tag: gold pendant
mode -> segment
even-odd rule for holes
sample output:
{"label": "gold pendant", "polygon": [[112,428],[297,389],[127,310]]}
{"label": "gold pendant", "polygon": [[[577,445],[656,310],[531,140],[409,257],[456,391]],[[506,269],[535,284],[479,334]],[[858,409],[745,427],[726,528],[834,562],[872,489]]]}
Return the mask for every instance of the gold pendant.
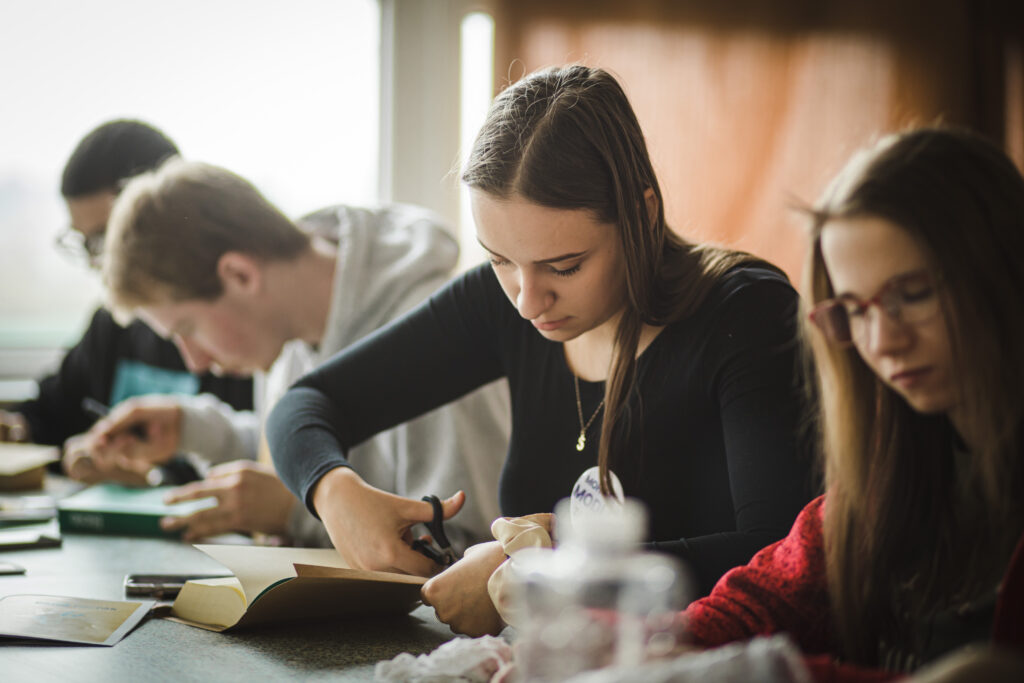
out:
{"label": "gold pendant", "polygon": [[583,451],[585,447],[586,443],[586,439],[585,432],[581,430],[576,446],[577,451]]}

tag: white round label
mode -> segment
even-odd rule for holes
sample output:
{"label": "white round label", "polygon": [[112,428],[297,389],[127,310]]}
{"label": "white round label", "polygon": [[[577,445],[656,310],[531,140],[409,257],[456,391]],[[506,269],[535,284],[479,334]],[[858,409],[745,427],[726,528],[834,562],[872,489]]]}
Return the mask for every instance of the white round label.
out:
{"label": "white round label", "polygon": [[573,487],[570,499],[570,515],[574,521],[581,512],[591,512],[603,510],[610,503],[620,505],[624,498],[622,486],[620,481],[614,472],[608,471],[612,487],[612,497],[607,497],[600,492],[599,467],[593,466],[582,473]]}

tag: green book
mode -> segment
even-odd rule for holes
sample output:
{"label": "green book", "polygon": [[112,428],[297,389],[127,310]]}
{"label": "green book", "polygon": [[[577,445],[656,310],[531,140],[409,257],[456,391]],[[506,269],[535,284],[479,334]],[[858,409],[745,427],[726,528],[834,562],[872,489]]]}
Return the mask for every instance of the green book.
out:
{"label": "green book", "polygon": [[170,537],[180,537],[180,531],[168,532],[160,527],[159,520],[165,516],[184,516],[217,505],[216,499],[211,497],[169,505],[163,502],[166,495],[176,487],[170,486],[143,488],[134,488],[113,484],[97,484],[58,501],[58,521],[62,532]]}

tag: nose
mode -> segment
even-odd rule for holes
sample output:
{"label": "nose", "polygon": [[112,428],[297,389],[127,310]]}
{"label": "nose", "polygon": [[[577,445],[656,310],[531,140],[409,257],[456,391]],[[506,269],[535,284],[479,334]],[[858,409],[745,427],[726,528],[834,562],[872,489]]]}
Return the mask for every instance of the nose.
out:
{"label": "nose", "polygon": [[903,351],[910,344],[913,333],[911,327],[902,322],[880,307],[871,307],[868,311],[867,329],[868,349],[874,355],[885,355]]}
{"label": "nose", "polygon": [[527,274],[520,275],[519,290],[515,300],[517,309],[523,319],[533,320],[541,316],[554,302],[555,297],[549,288],[544,285],[540,278],[534,277]]}
{"label": "nose", "polygon": [[174,340],[189,371],[195,374],[200,374],[209,370],[214,362],[213,357],[207,353],[198,345],[193,341],[180,335],[175,335]]}

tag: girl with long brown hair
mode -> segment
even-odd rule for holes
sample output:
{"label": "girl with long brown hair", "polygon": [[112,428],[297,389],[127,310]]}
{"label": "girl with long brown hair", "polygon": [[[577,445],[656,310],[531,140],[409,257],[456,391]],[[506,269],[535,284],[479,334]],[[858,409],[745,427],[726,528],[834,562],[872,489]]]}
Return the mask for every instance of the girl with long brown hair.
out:
{"label": "girl with long brown hair", "polygon": [[690,606],[690,622],[698,642],[708,645],[775,631],[790,631],[808,652],[826,652],[857,665],[906,672],[968,643],[991,641],[1024,647],[1019,624],[1024,617],[1024,556],[1010,562],[1024,530],[1024,272],[1024,178],[1002,151],[975,135],[957,130],[925,129],[887,138],[850,161],[812,212],[807,337],[816,363],[827,493],[807,506],[788,537],[759,553],[750,564],[727,574],[709,597]]}
{"label": "girl with long brown hair", "polygon": [[[281,478],[323,519],[338,550],[355,566],[429,574],[437,569],[407,546],[410,524],[431,519],[431,506],[370,490],[345,464],[344,450],[375,432],[434,408],[498,377],[509,378],[513,428],[499,494],[502,510],[508,516],[551,511],[556,501],[571,494],[588,501],[619,490],[648,504],[651,542],[688,560],[703,592],[725,571],[783,535],[810,494],[810,459],[801,457],[797,434],[801,414],[795,322],[797,296],[779,270],[746,254],[692,244],[677,236],[666,223],[661,192],[636,118],[620,85],[604,70],[573,66],[533,73],[497,96],[462,175],[471,192],[478,238],[491,262],[464,274],[403,320],[338,356],[299,383],[274,410],[267,434]],[[428,584],[423,595],[455,629],[472,634],[501,627],[485,590],[486,577],[505,558],[500,545],[482,546]],[[462,498],[448,499],[445,514],[454,514]]]}

